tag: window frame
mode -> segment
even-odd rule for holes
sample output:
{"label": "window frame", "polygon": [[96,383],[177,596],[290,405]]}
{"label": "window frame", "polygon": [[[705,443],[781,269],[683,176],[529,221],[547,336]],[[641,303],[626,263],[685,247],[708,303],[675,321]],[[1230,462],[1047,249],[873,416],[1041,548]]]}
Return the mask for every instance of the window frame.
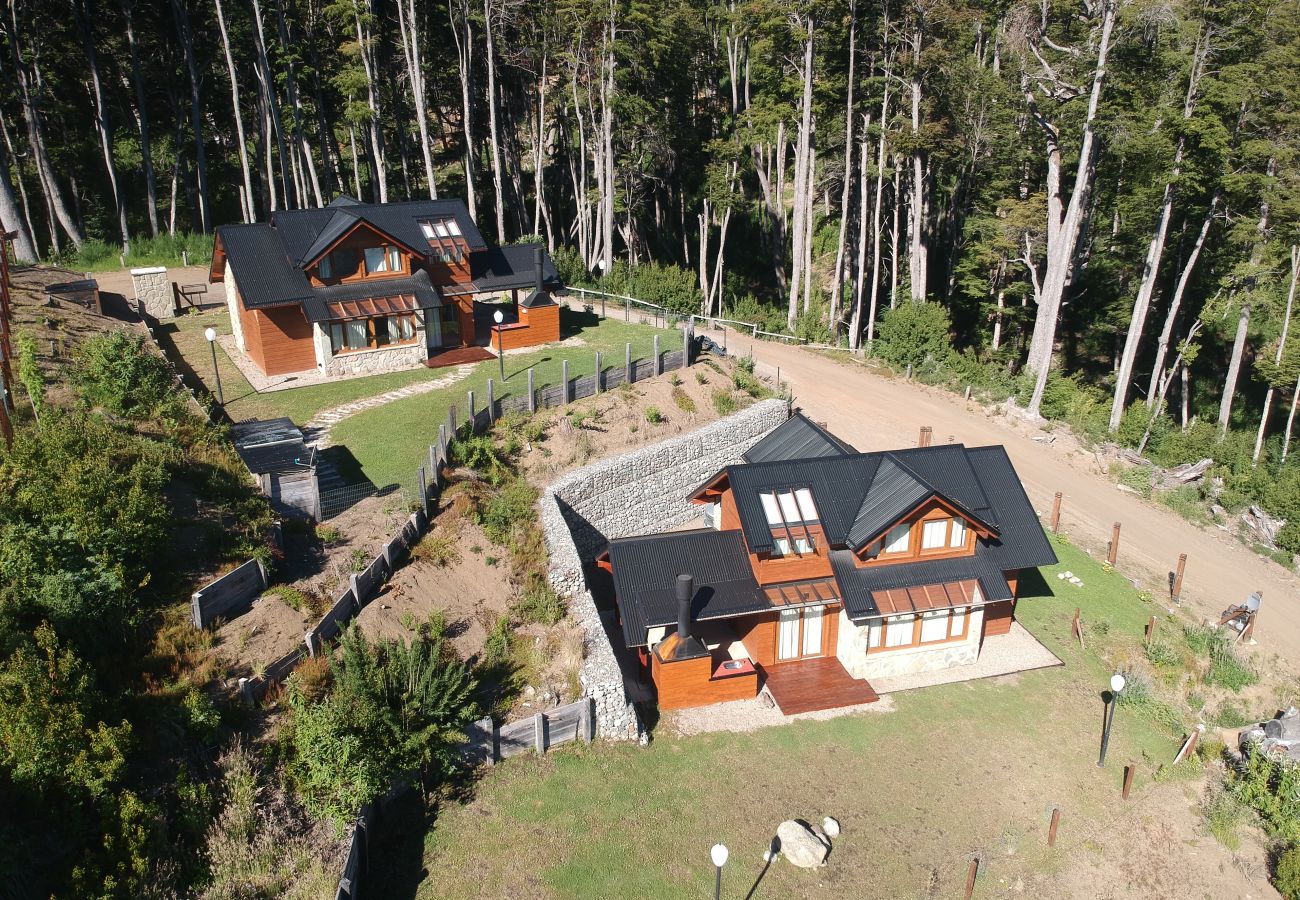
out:
{"label": "window frame", "polygon": [[[367,351],[388,349],[416,344],[419,338],[419,323],[415,312],[338,320],[333,320],[328,323],[332,357],[336,356]],[[356,323],[363,323],[366,337],[366,346],[353,347],[348,345],[350,326],[355,327]],[[399,325],[399,334],[406,329],[400,326],[403,319],[409,322],[410,337],[392,341],[392,327],[395,320]],[[379,343],[379,324],[382,320],[388,336],[386,343]],[[336,340],[336,328],[340,337]]]}
{"label": "window frame", "polygon": [[[912,551],[912,539],[913,523],[908,521],[896,524],[886,532],[882,541],[881,556],[895,556],[910,555]],[[904,533],[901,537],[905,538],[904,545],[901,549],[891,549],[891,545],[898,542],[898,539],[891,540],[891,536],[900,529],[904,529]]]}
{"label": "window frame", "polygon": [[[870,655],[889,651],[926,649],[964,641],[970,636],[970,624],[975,605],[888,615],[867,624],[868,631],[866,653]],[[944,613],[944,637],[922,640],[922,632],[927,615],[932,620]],[[900,628],[906,638],[898,643],[891,643],[891,639],[896,639]]]}

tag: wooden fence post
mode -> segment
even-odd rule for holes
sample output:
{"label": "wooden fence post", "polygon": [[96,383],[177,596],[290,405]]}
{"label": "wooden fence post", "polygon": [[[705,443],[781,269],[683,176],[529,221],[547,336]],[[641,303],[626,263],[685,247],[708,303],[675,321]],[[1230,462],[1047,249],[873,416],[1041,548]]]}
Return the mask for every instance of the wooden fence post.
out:
{"label": "wooden fence post", "polygon": [[1157,625],[1157,616],[1151,615],[1145,629],[1145,640],[1148,642],[1152,641],[1154,637]]}
{"label": "wooden fence post", "polygon": [[437,450],[434,444],[428,445],[428,451],[426,463],[426,474],[432,473],[436,475],[437,469]]}
{"label": "wooden fence post", "polygon": [[304,642],[306,646],[307,653],[309,657],[314,657],[316,654],[318,649],[313,640],[313,636],[311,631],[309,631],[304,634]]}
{"label": "wooden fence post", "polygon": [[970,861],[968,868],[968,872],[965,887],[964,896],[965,900],[971,900],[978,875],[979,867],[979,861],[978,857],[973,857]]}
{"label": "wooden fence post", "polygon": [[1074,636],[1078,639],[1080,646],[1080,650],[1084,649],[1083,627],[1081,621],[1081,608],[1076,608],[1072,624],[1072,629]]}
{"label": "wooden fence post", "polygon": [[693,335],[693,320],[688,320],[683,326],[682,368],[689,367],[691,363],[690,358],[690,351]]}
{"label": "wooden fence post", "polygon": [[596,351],[595,356],[595,393],[600,394],[603,389],[603,376],[602,355],[600,351]]}
{"label": "wooden fence post", "polygon": [[535,413],[537,408],[536,403],[535,380],[535,369],[531,366],[528,371],[528,382],[527,386],[528,394],[528,409],[530,413]]}
{"label": "wooden fence post", "polygon": [[1181,595],[1184,573],[1188,554],[1184,553],[1179,555],[1171,591],[1173,603],[1181,603]]}
{"label": "wooden fence post", "polygon": [[652,370],[655,375],[662,374],[660,350],[660,338],[658,334],[653,335],[653,363]]}
{"label": "wooden fence post", "polygon": [[1108,547],[1107,563],[1114,568],[1116,564],[1118,553],[1121,527],[1121,523],[1115,522],[1113,526],[1111,541]]}
{"label": "wooden fence post", "polygon": [[562,360],[562,405],[567,406],[569,402],[569,363],[567,358]]}
{"label": "wooden fence post", "polygon": [[451,405],[448,410],[448,417],[447,421],[448,429],[448,436],[450,440],[454,440],[457,430],[457,410],[455,405]]}
{"label": "wooden fence post", "polygon": [[254,706],[254,699],[253,692],[249,678],[245,677],[240,677],[238,683],[241,700],[245,706],[250,707]]}
{"label": "wooden fence post", "polygon": [[581,705],[579,720],[579,737],[585,743],[590,744],[594,736],[594,730],[595,719],[594,706],[595,702],[594,698],[590,697]]}
{"label": "wooden fence post", "polygon": [[1136,768],[1135,762],[1130,762],[1125,768],[1122,791],[1122,799],[1127,800],[1129,799],[1133,780]]}
{"label": "wooden fence post", "polygon": [[1058,491],[1054,496],[1050,522],[1051,531],[1055,534],[1059,532],[1059,525],[1063,493]]}
{"label": "wooden fence post", "polygon": [[629,342],[625,344],[625,356],[626,382],[630,384],[634,382],[635,378],[632,356],[631,343]]}
{"label": "wooden fence post", "polygon": [[421,466],[418,470],[418,478],[420,497],[420,507],[427,517],[429,512],[427,479],[425,467]]}
{"label": "wooden fence post", "polygon": [[534,723],[534,727],[535,749],[538,755],[544,755],[546,751],[546,717],[544,713],[539,711],[535,714]]}
{"label": "wooden fence post", "polygon": [[475,405],[476,399],[474,390],[467,390],[467,412],[469,428],[471,434],[476,433],[476,420]]}
{"label": "wooden fence post", "polygon": [[1052,812],[1048,835],[1047,843],[1049,848],[1054,847],[1057,837],[1058,827],[1061,816],[1061,811],[1059,807],[1054,807]]}

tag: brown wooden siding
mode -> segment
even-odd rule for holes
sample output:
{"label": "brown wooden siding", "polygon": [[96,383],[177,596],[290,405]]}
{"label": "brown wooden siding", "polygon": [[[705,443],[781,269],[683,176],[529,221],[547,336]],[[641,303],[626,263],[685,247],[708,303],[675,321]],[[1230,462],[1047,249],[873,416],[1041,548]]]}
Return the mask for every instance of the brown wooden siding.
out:
{"label": "brown wooden siding", "polygon": [[984,609],[984,636],[1006,635],[1009,631],[1011,624],[1014,619],[1015,599],[987,604]]}
{"label": "brown wooden siding", "polygon": [[316,362],[312,339],[312,326],[306,319],[300,307],[295,305],[252,311],[252,317],[259,335],[261,355],[260,366],[267,375],[285,374],[314,368]]}
{"label": "brown wooden siding", "polygon": [[[928,501],[891,524],[873,544],[880,544],[891,530],[901,524],[910,523],[912,528],[908,553],[886,554],[882,553],[873,559],[867,559],[863,556],[872,545],[868,545],[861,553],[854,556],[855,564],[859,567],[915,562],[921,560],[942,559],[974,555],[977,534],[988,534],[987,530],[974,524],[948,503],[936,498]],[[955,549],[947,548],[925,551],[921,551],[922,523],[927,520],[951,518],[960,517],[967,523],[965,547]]]}
{"label": "brown wooden siding", "polygon": [[244,338],[245,351],[258,368],[265,371],[265,365],[260,326],[256,318],[256,313],[245,308],[242,298],[237,292],[237,307],[241,330]]}
{"label": "brown wooden siding", "polygon": [[[323,280],[319,277],[319,263],[310,266],[307,271],[313,286],[331,285],[354,282],[362,280],[377,281],[387,278],[407,276],[411,273],[413,257],[406,248],[365,224],[361,223],[346,235],[331,246],[328,252],[332,252],[337,249],[350,249],[356,253],[357,267],[354,272],[346,273],[334,272],[331,278]],[[367,276],[364,265],[364,249],[391,245],[398,249],[402,264],[402,271]]]}
{"label": "brown wooden siding", "polygon": [[666,710],[687,708],[734,700],[754,698],[758,692],[757,672],[715,679],[711,677],[716,664],[712,656],[667,663],[661,662],[657,654],[651,653],[652,676],[657,690],[659,708]]}
{"label": "brown wooden siding", "polygon": [[770,665],[775,661],[778,617],[778,613],[764,613],[733,621],[738,637],[744,645],[752,660],[760,666]]}
{"label": "brown wooden siding", "polygon": [[560,336],[559,319],[559,307],[553,305],[529,309],[525,307],[519,307],[519,323],[515,325],[507,325],[499,330],[494,327],[491,331],[491,346],[500,350],[499,343],[504,345],[505,350],[510,350],[558,341]]}

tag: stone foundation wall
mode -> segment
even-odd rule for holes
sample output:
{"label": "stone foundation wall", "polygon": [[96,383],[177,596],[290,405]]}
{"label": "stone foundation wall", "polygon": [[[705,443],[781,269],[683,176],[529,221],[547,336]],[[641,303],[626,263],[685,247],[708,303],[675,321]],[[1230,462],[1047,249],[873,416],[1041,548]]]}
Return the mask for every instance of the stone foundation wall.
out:
{"label": "stone foundation wall", "polygon": [[423,330],[417,334],[417,343],[399,347],[360,351],[332,356],[326,362],[323,368],[326,375],[371,375],[406,370],[419,367],[427,358],[427,351],[424,345]]}
{"label": "stone foundation wall", "polygon": [[165,267],[132,268],[131,273],[135,296],[146,314],[158,320],[168,320],[174,317],[174,294]]}
{"label": "stone foundation wall", "polygon": [[224,289],[231,327],[238,349],[246,353],[246,349],[239,309],[239,298],[237,284],[234,277],[233,270],[227,265],[224,280]]}
{"label": "stone foundation wall", "polygon": [[597,735],[612,740],[637,740],[642,732],[640,720],[624,689],[622,674],[603,620],[585,583],[584,563],[594,560],[612,538],[663,531],[697,516],[699,509],[685,500],[688,493],[724,466],[740,461],[742,453],[789,416],[788,404],[782,400],[768,400],[690,433],[573,471],[542,492],[540,518],[549,551],[549,581],[555,589],[569,599],[570,610],[585,630],[585,652],[580,677],[585,693],[595,700]]}
{"label": "stone foundation wall", "polygon": [[921,674],[961,666],[974,664],[978,660],[983,626],[983,609],[976,609],[970,615],[967,636],[963,641],[926,648],[909,648],[867,655],[868,627],[854,625],[841,611],[837,656],[852,677],[868,679]]}

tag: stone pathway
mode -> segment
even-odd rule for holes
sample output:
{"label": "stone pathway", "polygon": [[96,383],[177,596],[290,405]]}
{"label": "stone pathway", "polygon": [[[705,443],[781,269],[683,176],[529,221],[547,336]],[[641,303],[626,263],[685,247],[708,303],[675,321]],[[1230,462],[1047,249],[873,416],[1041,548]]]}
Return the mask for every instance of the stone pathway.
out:
{"label": "stone pathway", "polygon": [[408,397],[427,393],[447,387],[466,378],[475,369],[475,364],[464,364],[435,379],[419,382],[372,396],[353,401],[318,413],[302,426],[306,444],[319,450],[329,447],[332,428],[343,420],[359,413]]}

